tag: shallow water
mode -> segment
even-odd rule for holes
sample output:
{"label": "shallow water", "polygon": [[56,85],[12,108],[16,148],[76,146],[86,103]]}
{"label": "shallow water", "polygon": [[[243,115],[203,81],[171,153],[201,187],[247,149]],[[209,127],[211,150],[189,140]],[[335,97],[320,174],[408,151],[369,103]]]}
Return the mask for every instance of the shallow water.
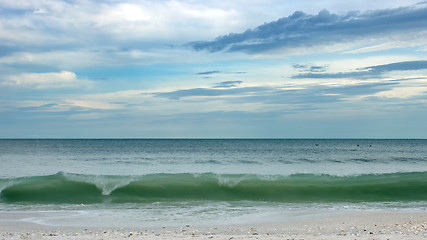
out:
{"label": "shallow water", "polygon": [[425,211],[427,197],[427,140],[242,140],[207,140],[203,139],[171,140],[132,139],[128,140],[0,140],[0,220],[31,222],[48,225],[83,226],[135,226],[144,225],[157,226],[187,224],[243,223],[265,219],[281,221],[332,213],[337,209],[349,211],[392,209],[407,209]]}

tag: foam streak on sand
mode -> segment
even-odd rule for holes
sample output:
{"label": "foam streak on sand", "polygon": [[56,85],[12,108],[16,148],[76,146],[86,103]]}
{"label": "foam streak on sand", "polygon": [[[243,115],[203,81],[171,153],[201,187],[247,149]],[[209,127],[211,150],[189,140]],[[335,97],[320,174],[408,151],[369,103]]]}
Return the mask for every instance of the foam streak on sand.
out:
{"label": "foam streak on sand", "polygon": [[4,222],[0,225],[1,239],[53,239],[89,239],[202,239],[318,239],[427,239],[427,213],[423,212],[385,211],[373,212],[342,213],[336,216],[302,220],[298,221],[251,225],[241,225],[197,227],[187,225],[180,227],[168,227],[148,229],[143,227],[132,229],[113,229],[61,228],[27,224],[16,224]]}

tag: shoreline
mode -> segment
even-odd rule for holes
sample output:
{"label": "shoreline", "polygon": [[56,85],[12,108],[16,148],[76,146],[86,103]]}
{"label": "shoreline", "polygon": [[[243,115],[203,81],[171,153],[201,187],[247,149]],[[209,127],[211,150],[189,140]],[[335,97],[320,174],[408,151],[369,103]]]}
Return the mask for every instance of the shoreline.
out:
{"label": "shoreline", "polygon": [[90,228],[59,226],[61,227],[40,225],[33,223],[22,223],[2,221],[0,225],[0,233],[1,239],[126,239],[224,239],[228,240],[233,239],[427,239],[427,211],[395,211],[374,211],[352,212],[343,212],[330,216],[281,222],[264,223],[256,224],[239,224],[208,226],[196,226],[186,225],[178,227],[165,227],[147,228],[143,226],[136,228]]}

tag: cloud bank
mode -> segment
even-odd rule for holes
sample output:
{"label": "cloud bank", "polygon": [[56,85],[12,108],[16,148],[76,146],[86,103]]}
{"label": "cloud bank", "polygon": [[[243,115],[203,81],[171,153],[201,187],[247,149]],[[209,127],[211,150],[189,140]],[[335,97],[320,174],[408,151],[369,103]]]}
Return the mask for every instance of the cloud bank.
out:
{"label": "cloud bank", "polygon": [[7,77],[3,84],[10,86],[14,86],[27,88],[40,89],[67,88],[73,88],[88,87],[93,83],[89,82],[91,81],[78,79],[75,73],[67,71],[63,71],[59,72],[37,73],[24,73]]}
{"label": "cloud bank", "polygon": [[[348,72],[330,73],[319,73],[318,69],[321,68],[317,66],[313,66],[309,69],[309,72],[296,75],[291,78],[297,79],[306,78],[336,79],[339,78],[361,78],[359,79],[368,78],[372,78],[381,77],[385,73],[395,71],[402,71],[427,70],[427,61],[423,60],[421,61],[409,61],[399,62],[381,65],[371,66],[360,69],[357,71]],[[294,68],[301,69],[300,65],[294,65]]]}
{"label": "cloud bank", "polygon": [[[357,40],[372,38],[397,37],[398,34],[419,34],[426,31],[425,26],[427,26],[427,7],[400,7],[402,8],[371,11],[362,13],[356,12],[349,12],[343,15],[333,14],[325,10],[320,11],[317,15],[309,15],[301,11],[297,11],[291,15],[270,23],[266,23],[254,29],[249,29],[242,33],[231,33],[227,35],[221,36],[212,41],[199,41],[188,43],[190,47],[197,51],[204,50],[211,52],[225,51],[232,52],[238,51],[253,54],[275,49],[286,48],[313,47],[313,46],[330,44],[351,42]],[[408,37],[406,35],[400,37]]]}
{"label": "cloud bank", "polygon": [[347,98],[352,97],[374,95],[381,92],[390,90],[399,85],[399,82],[377,82],[375,83],[362,83],[350,85],[330,86],[316,85],[304,88],[283,89],[283,86],[270,86],[242,87],[225,88],[221,89],[215,88],[202,88],[184,89],[168,92],[153,93],[155,97],[167,98],[171,100],[179,100],[197,97],[203,99],[203,101],[211,101],[221,99],[233,104],[244,104],[249,103],[251,104],[258,103],[279,105],[288,104],[313,104],[330,103],[346,101]]}

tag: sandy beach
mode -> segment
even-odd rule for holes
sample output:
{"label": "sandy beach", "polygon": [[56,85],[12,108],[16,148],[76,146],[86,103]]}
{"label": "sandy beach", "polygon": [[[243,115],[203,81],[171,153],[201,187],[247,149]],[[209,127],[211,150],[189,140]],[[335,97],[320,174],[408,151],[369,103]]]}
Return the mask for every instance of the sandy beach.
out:
{"label": "sandy beach", "polygon": [[25,223],[16,223],[4,221],[0,224],[1,239],[224,239],[228,240],[233,239],[385,239],[427,239],[427,213],[421,211],[417,212],[397,211],[371,211],[369,212],[362,212],[344,213],[333,216],[287,222],[283,222],[243,225],[238,224],[223,226],[195,226],[187,225],[179,227],[144,228],[144,226],[134,229],[120,228],[116,229],[112,228],[108,229],[84,228],[56,227]]}

